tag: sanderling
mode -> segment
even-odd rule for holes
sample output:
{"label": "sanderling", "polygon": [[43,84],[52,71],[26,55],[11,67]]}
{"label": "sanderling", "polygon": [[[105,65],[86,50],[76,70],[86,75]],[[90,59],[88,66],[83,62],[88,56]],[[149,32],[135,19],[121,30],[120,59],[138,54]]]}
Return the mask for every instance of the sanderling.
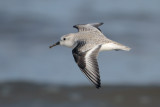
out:
{"label": "sanderling", "polygon": [[73,49],[72,52],[74,58],[76,62],[80,69],[93,84],[95,84],[96,88],[102,87],[101,86],[100,77],[98,64],[97,59],[98,53],[102,51],[115,50],[122,50],[129,51],[130,49],[130,48],[121,44],[111,40],[104,36],[100,29],[98,27],[102,25],[104,23],[93,23],[89,24],[79,24],[72,27],[79,29],[77,33],[72,33],[65,35],[61,37],[60,41],[59,41],[51,46],[49,47],[51,48],[57,45],[67,46],[68,47]]}

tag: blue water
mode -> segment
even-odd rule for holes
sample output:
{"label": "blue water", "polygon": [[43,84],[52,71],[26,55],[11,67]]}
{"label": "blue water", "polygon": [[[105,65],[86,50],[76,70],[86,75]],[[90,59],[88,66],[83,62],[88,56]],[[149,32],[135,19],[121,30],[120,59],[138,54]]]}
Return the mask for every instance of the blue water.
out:
{"label": "blue water", "polygon": [[97,22],[104,22],[104,24],[101,28],[103,33],[109,38],[133,48],[130,52],[118,51],[113,51],[100,53],[98,61],[99,63],[102,85],[105,84],[142,85],[160,85],[160,42],[159,44],[160,36],[160,1],[156,0],[148,1],[150,0],[136,0],[132,1],[124,0],[118,1],[112,0],[101,0],[97,1],[87,0],[69,0],[71,1],[53,0],[42,1],[36,0],[6,0],[4,1],[0,1],[0,82],[17,80],[21,81],[24,80],[45,83],[72,85],[89,84],[89,82],[81,72],[75,63],[71,53],[71,49],[59,46],[49,50],[48,46],[55,42],[57,42],[62,35],[72,32],[76,32],[76,30],[71,27],[75,24]]}

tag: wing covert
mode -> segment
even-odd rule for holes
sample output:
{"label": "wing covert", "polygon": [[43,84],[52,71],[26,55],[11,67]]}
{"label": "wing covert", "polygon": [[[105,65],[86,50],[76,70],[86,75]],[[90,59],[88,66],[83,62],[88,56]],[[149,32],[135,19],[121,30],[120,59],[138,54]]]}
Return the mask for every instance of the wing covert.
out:
{"label": "wing covert", "polygon": [[102,25],[104,23],[92,23],[90,24],[79,24],[72,26],[77,29],[78,29],[79,32],[86,31],[100,31],[101,33],[101,31],[98,27]]}

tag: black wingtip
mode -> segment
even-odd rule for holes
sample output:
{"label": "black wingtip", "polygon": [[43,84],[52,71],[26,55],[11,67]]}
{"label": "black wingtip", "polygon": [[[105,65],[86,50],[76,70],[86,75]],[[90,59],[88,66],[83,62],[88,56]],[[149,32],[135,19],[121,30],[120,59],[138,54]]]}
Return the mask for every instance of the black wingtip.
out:
{"label": "black wingtip", "polygon": [[96,85],[97,90],[98,89],[101,88],[101,85]]}
{"label": "black wingtip", "polygon": [[100,21],[100,25],[103,25],[105,23],[101,22]]}
{"label": "black wingtip", "polygon": [[77,25],[74,25],[73,28],[77,28]]}
{"label": "black wingtip", "polygon": [[99,80],[100,81],[96,84],[95,84],[97,89],[101,88],[101,81]]}

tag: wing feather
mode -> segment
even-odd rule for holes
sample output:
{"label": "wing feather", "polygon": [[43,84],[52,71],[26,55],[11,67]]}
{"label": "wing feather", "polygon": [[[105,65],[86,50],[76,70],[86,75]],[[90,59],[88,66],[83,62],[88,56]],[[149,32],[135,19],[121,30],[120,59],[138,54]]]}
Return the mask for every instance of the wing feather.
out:
{"label": "wing feather", "polygon": [[72,26],[77,29],[78,29],[79,32],[86,31],[100,31],[101,33],[101,31],[98,27],[102,25],[104,23],[92,23],[90,24],[79,24]]}
{"label": "wing feather", "polygon": [[80,51],[80,48],[84,46],[86,44],[78,42],[81,43],[77,45],[72,51],[75,61],[79,67],[80,69],[92,83],[96,85],[96,86],[98,89],[101,85],[100,79],[99,70],[97,59],[97,58],[99,51],[99,50],[101,46],[97,46],[87,51],[83,52]]}

